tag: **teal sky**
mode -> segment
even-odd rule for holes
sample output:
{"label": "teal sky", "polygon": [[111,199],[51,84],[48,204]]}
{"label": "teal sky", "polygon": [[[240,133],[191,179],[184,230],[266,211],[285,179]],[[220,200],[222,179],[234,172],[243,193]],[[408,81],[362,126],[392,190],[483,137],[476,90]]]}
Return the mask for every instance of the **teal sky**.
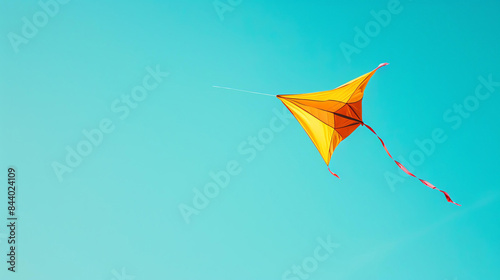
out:
{"label": "teal sky", "polygon": [[[0,159],[6,181],[8,167],[16,168],[16,273],[7,270],[7,184],[0,193],[0,279],[110,279],[123,280],[164,279],[284,279],[477,280],[500,279],[500,191],[497,179],[500,135],[496,114],[500,104],[499,1],[333,1],[103,1],[0,1],[2,8],[0,19],[0,127],[2,131]],[[362,126],[338,146],[329,165],[342,179],[333,178],[307,134],[277,98],[220,89],[216,85],[272,94],[314,92],[332,89],[373,69],[384,61],[391,64],[378,70],[364,91],[363,118],[384,140],[392,154],[418,176],[447,191],[462,207],[448,203],[442,194],[401,173],[372,133]]]}

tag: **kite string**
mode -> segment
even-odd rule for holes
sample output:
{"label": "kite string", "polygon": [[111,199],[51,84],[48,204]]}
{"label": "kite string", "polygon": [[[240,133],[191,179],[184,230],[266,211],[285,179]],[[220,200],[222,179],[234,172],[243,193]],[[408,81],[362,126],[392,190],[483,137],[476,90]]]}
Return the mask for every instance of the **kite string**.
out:
{"label": "kite string", "polygon": [[418,179],[419,180],[425,185],[433,189],[435,189],[443,193],[445,196],[448,202],[452,203],[458,206],[462,206],[459,204],[454,202],[451,198],[448,193],[439,189],[427,181],[419,178],[410,172],[399,162],[395,160],[389,152],[384,142],[383,141],[373,129],[368,125],[366,125],[368,124],[360,123],[365,126],[372,132],[376,135],[382,144],[387,153],[390,157],[397,165],[397,166],[407,174]]}
{"label": "kite string", "polygon": [[220,88],[224,89],[237,91],[251,93],[260,95],[271,96],[275,97],[277,95],[275,95],[264,93],[257,92],[245,90],[232,88],[219,86],[212,86],[216,88]]}

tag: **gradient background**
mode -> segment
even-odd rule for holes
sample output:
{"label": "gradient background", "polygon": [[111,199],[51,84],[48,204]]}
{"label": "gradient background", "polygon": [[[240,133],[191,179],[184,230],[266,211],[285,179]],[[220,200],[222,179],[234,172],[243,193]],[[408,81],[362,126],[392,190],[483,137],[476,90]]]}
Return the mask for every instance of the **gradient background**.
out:
{"label": "gradient background", "polygon": [[[500,236],[498,167],[500,134],[497,113],[500,102],[500,86],[456,129],[442,115],[474,94],[480,75],[500,82],[499,1],[468,2],[400,1],[403,8],[349,63],[339,47],[342,42],[354,44],[355,26],[362,28],[374,18],[369,12],[387,9],[387,1],[244,1],[220,20],[211,1],[70,1],[15,54],[7,36],[10,32],[21,33],[22,17],[30,18],[41,9],[37,1],[1,1],[0,25],[0,75],[1,175],[10,165],[18,168],[18,261],[16,274],[7,271],[6,256],[7,185],[0,191],[0,279],[143,279],[281,279],[284,272],[313,254],[317,237],[330,238],[340,245],[308,279],[500,279]],[[401,175],[378,141],[367,129],[361,127],[337,148],[330,165],[341,177],[340,181],[329,174],[319,153],[295,119],[248,163],[237,147],[269,126],[274,110],[284,109],[279,99],[212,88],[219,85],[269,93],[304,93],[331,89],[372,70],[381,62],[391,63],[376,73],[365,90],[364,120],[378,131],[395,157],[407,159],[418,148],[414,140],[429,138],[436,127],[444,130],[448,139],[411,171],[448,192],[462,207],[447,203],[443,195],[408,177],[391,187],[384,176],[388,172]],[[67,146],[75,147],[84,137],[81,130],[96,128],[101,119],[110,118],[117,127],[60,183],[51,166],[55,160],[63,164]],[[242,170],[188,225],[179,212],[180,203],[192,205],[193,190],[211,182],[209,172],[223,170],[231,159],[240,162]],[[144,67],[157,65],[171,75],[122,121],[110,109],[112,101],[131,92],[147,73]],[[119,277],[124,270],[129,277]]]}

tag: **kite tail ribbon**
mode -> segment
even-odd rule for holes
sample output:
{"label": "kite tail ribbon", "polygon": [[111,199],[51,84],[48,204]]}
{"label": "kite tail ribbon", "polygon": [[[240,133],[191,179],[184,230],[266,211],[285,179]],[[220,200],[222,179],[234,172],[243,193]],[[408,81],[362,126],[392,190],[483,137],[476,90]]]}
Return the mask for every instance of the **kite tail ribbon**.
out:
{"label": "kite tail ribbon", "polygon": [[418,179],[419,180],[425,185],[433,189],[435,189],[443,193],[445,196],[448,202],[452,203],[456,205],[461,206],[460,204],[454,202],[448,194],[448,193],[439,189],[427,181],[419,178],[410,172],[399,162],[395,160],[389,152],[385,144],[381,138],[378,135],[369,125],[362,123],[361,124],[365,126],[372,132],[376,135],[382,144],[387,153],[391,158],[398,166],[401,170],[402,170],[407,174]]}

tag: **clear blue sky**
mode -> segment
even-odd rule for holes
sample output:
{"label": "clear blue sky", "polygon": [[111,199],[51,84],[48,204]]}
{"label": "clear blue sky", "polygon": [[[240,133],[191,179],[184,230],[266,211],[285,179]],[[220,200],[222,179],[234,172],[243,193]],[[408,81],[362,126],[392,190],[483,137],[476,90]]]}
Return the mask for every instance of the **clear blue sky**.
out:
{"label": "clear blue sky", "polygon": [[[17,171],[16,273],[7,270],[7,186],[0,193],[0,279],[151,279],[284,279],[479,280],[500,279],[500,242],[498,166],[500,134],[497,113],[500,103],[499,2],[431,1],[256,1],[223,0],[165,1],[66,1],[1,1],[0,80],[1,175],[12,165]],[[310,139],[277,98],[242,93],[211,87],[217,85],[267,93],[304,93],[332,89],[375,68],[381,62],[391,63],[377,72],[366,87],[362,117],[382,136],[392,154],[418,176],[447,191],[462,207],[447,203],[442,194],[399,172],[374,135],[362,126],[338,146],[330,166],[342,179],[333,178]]]}

